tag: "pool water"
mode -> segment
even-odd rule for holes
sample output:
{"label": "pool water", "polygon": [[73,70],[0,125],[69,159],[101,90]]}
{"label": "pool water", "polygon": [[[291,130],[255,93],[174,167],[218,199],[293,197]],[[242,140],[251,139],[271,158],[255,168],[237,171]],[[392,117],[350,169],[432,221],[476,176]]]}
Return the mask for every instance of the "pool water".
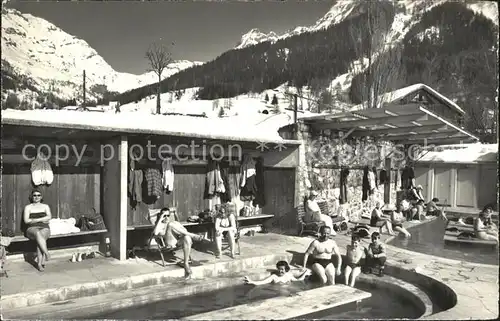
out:
{"label": "pool water", "polygon": [[360,319],[396,319],[400,318],[415,319],[420,317],[423,313],[413,302],[386,289],[377,287],[376,285],[358,282],[355,287],[364,291],[370,292],[372,295],[371,297],[358,303],[353,303],[327,310],[304,316],[296,319],[318,319],[322,320],[335,319],[349,320]]}
{"label": "pool water", "polygon": [[409,229],[412,236],[410,239],[399,237],[394,238],[389,244],[398,247],[407,249],[413,251],[427,254],[445,258],[477,263],[498,265],[498,250],[493,246],[489,246],[470,244],[445,244],[443,238],[446,226],[446,222],[440,219],[436,219],[432,221]]}
{"label": "pool water", "polygon": [[[289,296],[298,292],[320,287],[320,284],[305,282],[296,282],[291,284],[284,285],[274,284],[258,286],[246,285],[240,285],[211,292],[200,293],[192,296],[158,302],[138,307],[134,307],[97,316],[84,317],[88,319],[177,319],[202,313],[281,296]],[[328,310],[314,314],[313,319],[348,319],[371,318],[417,318],[422,314],[414,304],[387,290],[378,288],[376,286],[359,283],[356,287],[372,293],[372,297],[363,301]]]}

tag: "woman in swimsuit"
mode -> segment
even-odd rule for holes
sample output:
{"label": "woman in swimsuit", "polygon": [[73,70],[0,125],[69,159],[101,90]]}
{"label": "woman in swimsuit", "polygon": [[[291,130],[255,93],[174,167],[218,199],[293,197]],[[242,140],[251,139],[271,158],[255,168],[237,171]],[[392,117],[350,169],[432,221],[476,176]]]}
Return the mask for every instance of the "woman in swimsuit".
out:
{"label": "woman in swimsuit", "polygon": [[351,241],[351,245],[347,245],[346,258],[346,266],[344,271],[345,281],[345,285],[350,285],[348,286],[354,287],[356,277],[361,273],[361,260],[365,255],[365,250],[360,245],[360,239],[358,235],[353,235]]}
{"label": "woman in swimsuit", "polygon": [[215,219],[215,234],[216,232],[215,240],[217,249],[216,258],[220,258],[222,250],[222,241],[223,233],[226,232],[229,245],[230,249],[230,257],[234,259],[235,249],[235,236],[237,231],[236,226],[236,219],[233,213],[228,213],[226,206],[220,206],[216,209],[218,213]]}
{"label": "woman in swimsuit", "polygon": [[28,239],[36,241],[37,247],[37,254],[36,261],[38,270],[43,271],[45,266],[45,262],[49,260],[50,256],[47,247],[47,241],[50,236],[50,228],[48,223],[51,218],[51,212],[50,207],[46,204],[42,203],[42,193],[38,190],[33,190],[31,194],[31,203],[24,207],[23,220],[26,226],[25,235]]}
{"label": "woman in swimsuit", "polygon": [[390,219],[391,218],[385,218],[380,208],[381,204],[378,200],[376,204],[376,205],[372,212],[370,222],[370,226],[375,227],[379,227],[380,233],[382,233],[383,226],[384,228],[385,226],[389,235],[395,235],[395,234],[392,229],[392,225]]}
{"label": "woman in swimsuit", "polygon": [[285,261],[278,261],[276,265],[277,274],[273,274],[263,280],[259,281],[253,281],[247,276],[244,277],[244,284],[260,285],[267,284],[271,283],[284,284],[296,281],[303,281],[307,275],[311,275],[311,271],[307,269],[297,278],[290,272],[290,268],[289,264]]}
{"label": "woman in swimsuit", "polygon": [[398,205],[397,210],[392,212],[392,216],[391,217],[393,229],[398,232],[399,232],[403,233],[407,238],[411,237],[411,234],[404,228],[402,224],[404,220],[403,210],[403,206],[401,205],[402,204]]}
{"label": "woman in swimsuit", "polygon": [[497,245],[499,243],[497,231],[496,230],[485,225],[486,218],[486,214],[482,211],[479,215],[479,217],[475,219],[474,228],[477,238],[484,240],[496,241]]}
{"label": "woman in swimsuit", "polygon": [[[341,275],[341,269],[342,259],[336,242],[330,239],[331,229],[326,226],[322,226],[319,231],[320,235],[318,239],[312,241],[305,253],[304,257],[303,268],[305,269],[310,255],[314,256],[313,257],[312,271],[319,277],[322,283],[335,284],[335,275]],[[338,264],[336,269],[332,261],[332,255],[336,255]]]}

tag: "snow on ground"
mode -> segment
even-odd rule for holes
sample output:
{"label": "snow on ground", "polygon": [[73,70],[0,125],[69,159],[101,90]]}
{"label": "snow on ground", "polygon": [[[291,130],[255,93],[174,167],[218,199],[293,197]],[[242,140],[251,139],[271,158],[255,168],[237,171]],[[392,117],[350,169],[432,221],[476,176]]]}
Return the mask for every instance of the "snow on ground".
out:
{"label": "snow on ground", "polygon": [[498,152],[498,144],[482,144],[478,143],[476,144],[467,144],[445,145],[437,147],[427,153],[424,152],[423,156],[418,161],[429,162],[470,163],[483,162],[497,162]]}

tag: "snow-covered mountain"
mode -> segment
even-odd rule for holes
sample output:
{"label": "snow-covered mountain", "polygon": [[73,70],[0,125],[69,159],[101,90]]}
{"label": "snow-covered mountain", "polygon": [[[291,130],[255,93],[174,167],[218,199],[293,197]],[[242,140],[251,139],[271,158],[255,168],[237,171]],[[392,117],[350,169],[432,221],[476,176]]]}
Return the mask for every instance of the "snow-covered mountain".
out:
{"label": "snow-covered mountain", "polygon": [[[362,12],[363,8],[363,1],[356,0],[352,1],[344,0],[335,3],[327,13],[312,25],[307,27],[301,26],[295,28],[279,36],[274,32],[264,33],[255,28],[242,36],[240,41],[235,49],[239,49],[254,45],[266,41],[275,42],[278,40],[307,32],[312,32],[327,28],[340,22],[356,16]],[[405,25],[405,22],[410,22],[414,17],[417,14],[427,10],[449,0],[404,0],[395,2],[401,10],[400,14],[396,16],[394,28],[398,29]],[[485,1],[461,0],[466,6],[478,13],[482,14],[498,25],[498,7],[495,2]],[[399,30],[399,36],[405,36],[400,33],[404,30]]]}
{"label": "snow-covered mountain", "polygon": [[[152,71],[139,75],[115,71],[87,42],[69,34],[48,21],[30,14],[24,14],[14,9],[2,8],[2,73],[7,72],[4,67],[8,66],[8,72],[21,76],[34,88],[40,92],[51,92],[59,98],[64,99],[78,98],[82,93],[83,73],[85,69],[87,80],[88,98],[99,98],[97,93],[92,92],[92,86],[97,85],[106,85],[108,91],[121,92],[156,82],[158,77]],[[202,63],[183,60],[170,64],[161,77],[165,78],[181,70]]]}

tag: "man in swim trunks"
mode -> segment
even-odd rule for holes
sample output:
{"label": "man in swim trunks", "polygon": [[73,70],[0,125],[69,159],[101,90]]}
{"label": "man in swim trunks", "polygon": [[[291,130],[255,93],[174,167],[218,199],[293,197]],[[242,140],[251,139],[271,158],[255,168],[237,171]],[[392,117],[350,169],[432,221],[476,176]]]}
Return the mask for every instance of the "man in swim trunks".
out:
{"label": "man in swim trunks", "polygon": [[[335,241],[330,238],[331,229],[326,226],[322,226],[319,231],[320,235],[317,239],[313,240],[310,244],[304,255],[303,269],[305,269],[310,255],[313,255],[312,266],[312,270],[320,279],[322,283],[335,284],[335,276],[341,274],[341,268],[342,260],[339,249]],[[336,255],[337,259],[337,267],[336,269],[332,261],[332,255]]]}
{"label": "man in swim trunks", "polygon": [[360,244],[360,239],[358,235],[353,235],[351,241],[351,245],[347,245],[346,258],[346,266],[344,271],[345,281],[345,285],[350,285],[348,286],[354,287],[356,277],[361,273],[361,259],[365,257],[365,252],[364,248]]}

